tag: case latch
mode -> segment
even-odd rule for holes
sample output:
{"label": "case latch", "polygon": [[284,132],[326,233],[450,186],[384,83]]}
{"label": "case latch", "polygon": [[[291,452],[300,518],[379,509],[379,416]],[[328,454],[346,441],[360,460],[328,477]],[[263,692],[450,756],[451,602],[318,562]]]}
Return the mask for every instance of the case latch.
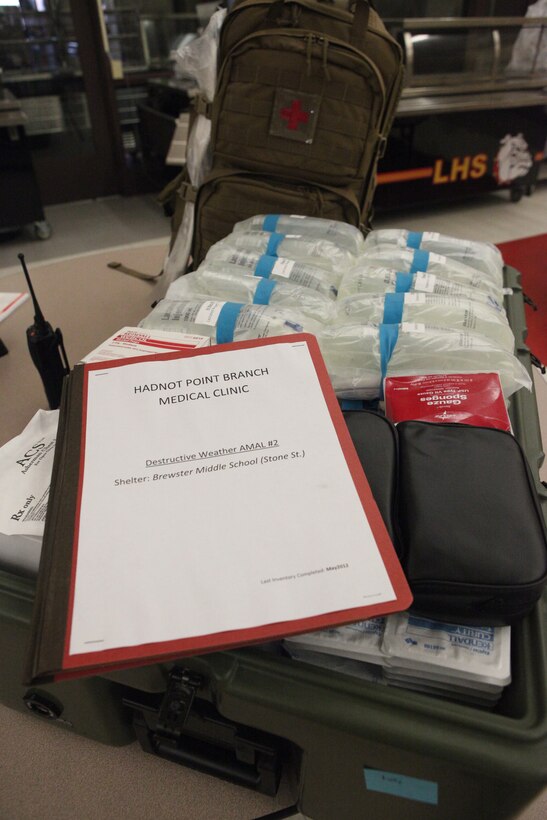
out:
{"label": "case latch", "polygon": [[531,352],[530,351],[531,364],[537,368],[538,368],[541,373],[545,374],[547,369],[545,365],[543,363],[536,355]]}
{"label": "case latch", "polygon": [[157,731],[168,738],[179,739],[193,704],[194,698],[202,683],[201,677],[188,670],[176,667],[171,671],[167,688],[159,713],[157,723]]}
{"label": "case latch", "polygon": [[533,299],[523,292],[523,299],[525,304],[526,304],[533,309],[532,310],[536,311],[538,310],[538,306],[537,305],[533,300]]}

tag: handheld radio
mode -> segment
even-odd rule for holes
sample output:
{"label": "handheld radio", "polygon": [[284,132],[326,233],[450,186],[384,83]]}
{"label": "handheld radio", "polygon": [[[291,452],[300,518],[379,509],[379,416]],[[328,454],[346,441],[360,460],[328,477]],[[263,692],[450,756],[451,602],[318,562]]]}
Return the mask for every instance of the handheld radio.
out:
{"label": "handheld radio", "polygon": [[51,324],[45,320],[36,298],[27,268],[23,254],[19,253],[18,255],[29,289],[35,311],[34,324],[27,329],[27,343],[32,360],[38,371],[43,383],[50,409],[57,409],[60,403],[63,380],[70,370],[60,329],[53,330]]}

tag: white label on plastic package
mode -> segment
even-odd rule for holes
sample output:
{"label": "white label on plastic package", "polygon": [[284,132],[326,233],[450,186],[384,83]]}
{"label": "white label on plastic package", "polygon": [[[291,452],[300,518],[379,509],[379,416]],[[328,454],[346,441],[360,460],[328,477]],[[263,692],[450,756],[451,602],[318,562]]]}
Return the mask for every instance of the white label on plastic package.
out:
{"label": "white label on plastic package", "polygon": [[417,272],[415,277],[414,286],[415,291],[430,293],[434,292],[436,282],[436,278],[433,274],[429,274],[425,272]]}
{"label": "white label on plastic package", "polygon": [[230,264],[234,264],[243,267],[252,267],[256,263],[259,258],[257,255],[251,255],[237,252],[232,255],[227,260]]}
{"label": "white label on plastic package", "polygon": [[426,293],[405,293],[404,300],[405,305],[422,305],[426,304]]}
{"label": "white label on plastic package", "polygon": [[9,535],[20,535],[43,536],[59,415],[59,410],[49,411],[39,410],[20,435],[5,444],[0,450],[0,532]]}
{"label": "white label on plastic package", "polygon": [[271,273],[283,277],[288,278],[295,265],[295,261],[288,259],[283,258],[279,258],[274,264]]}
{"label": "white label on plastic package", "polygon": [[409,333],[426,333],[426,325],[423,323],[415,323],[403,322],[401,325],[401,331]]}
{"label": "white label on plastic package", "polygon": [[439,240],[440,234],[437,232],[424,232],[422,238],[422,242],[432,241],[436,241]]}
{"label": "white label on plastic package", "polygon": [[447,262],[447,257],[445,256],[430,252],[429,255],[429,262],[431,263],[446,264]]}
{"label": "white label on plastic package", "polygon": [[151,330],[135,327],[124,327],[81,360],[85,362],[95,362],[153,354],[163,352],[174,352],[198,348],[210,345],[210,338],[206,336],[156,330]]}
{"label": "white label on plastic package", "polygon": [[219,315],[226,302],[208,301],[202,304],[199,309],[194,320],[195,324],[199,324],[212,326],[216,326]]}
{"label": "white label on plastic package", "polygon": [[510,681],[510,627],[478,627],[445,623],[402,613],[387,618],[382,647],[383,651],[395,665],[411,665],[414,669],[442,668],[447,674],[450,669],[454,676],[485,681],[504,685]]}

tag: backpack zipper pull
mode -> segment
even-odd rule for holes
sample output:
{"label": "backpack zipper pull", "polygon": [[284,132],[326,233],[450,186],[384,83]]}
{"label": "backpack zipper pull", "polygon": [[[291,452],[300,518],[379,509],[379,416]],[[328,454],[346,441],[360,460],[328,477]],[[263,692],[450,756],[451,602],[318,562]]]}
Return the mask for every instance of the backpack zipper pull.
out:
{"label": "backpack zipper pull", "polygon": [[331,78],[330,71],[328,65],[328,48],[329,44],[327,40],[323,38],[323,57],[322,62],[323,70],[325,77],[329,82]]}
{"label": "backpack zipper pull", "polygon": [[312,57],[313,35],[308,33],[307,37],[306,56],[306,72],[308,77],[312,76],[311,75],[311,61]]}

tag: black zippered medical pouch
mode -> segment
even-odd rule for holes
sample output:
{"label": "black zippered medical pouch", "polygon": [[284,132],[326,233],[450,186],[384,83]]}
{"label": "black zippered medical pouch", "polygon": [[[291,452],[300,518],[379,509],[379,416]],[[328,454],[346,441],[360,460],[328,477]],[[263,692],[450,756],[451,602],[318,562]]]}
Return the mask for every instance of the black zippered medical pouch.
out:
{"label": "black zippered medical pouch", "polygon": [[397,479],[398,455],[397,434],[394,425],[384,416],[374,411],[364,410],[344,411],[344,417],[355,448],[378,508],[397,553],[400,554],[400,538],[397,526]]}
{"label": "black zippered medical pouch", "polygon": [[547,577],[547,533],[529,465],[517,440],[509,433],[496,429],[464,425],[407,421],[396,425],[399,448],[398,497],[398,522],[403,542],[402,563],[414,596],[413,610],[440,620],[491,626],[508,624],[525,616],[539,599]]}

